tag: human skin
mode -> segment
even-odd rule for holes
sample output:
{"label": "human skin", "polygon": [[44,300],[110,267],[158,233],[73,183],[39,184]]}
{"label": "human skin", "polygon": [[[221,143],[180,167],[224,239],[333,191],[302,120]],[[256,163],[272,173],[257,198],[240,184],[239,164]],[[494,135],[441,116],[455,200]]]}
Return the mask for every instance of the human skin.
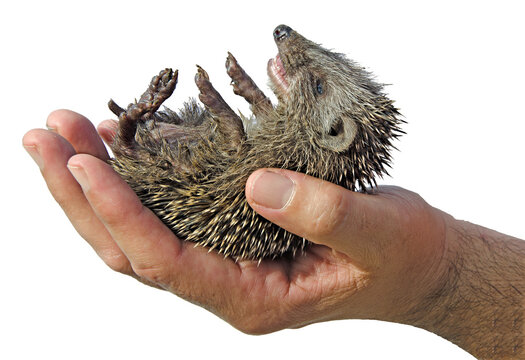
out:
{"label": "human skin", "polygon": [[318,322],[339,319],[376,319],[418,326],[444,337],[481,359],[522,358],[525,354],[523,346],[523,319],[525,284],[525,241],[456,219],[426,203],[419,195],[398,187],[380,186],[372,195],[352,192],[336,185],[295,172],[276,169],[260,169],[251,175],[246,185],[246,196],[249,203],[258,213],[282,227],[315,243],[303,254],[291,259],[234,262],[208,250],[180,240],[148,209],[144,207],[134,193],[106,162],[109,157],[102,140],[111,143],[116,125],[115,121],[105,121],[96,129],[88,119],[70,110],[57,110],[47,118],[47,130],[33,129],[24,136],[23,145],[39,166],[49,189],[79,233],[111,269],[132,276],[145,283],[171,292],[209,310],[243,332],[251,334],[263,334],[286,328],[295,328]]}

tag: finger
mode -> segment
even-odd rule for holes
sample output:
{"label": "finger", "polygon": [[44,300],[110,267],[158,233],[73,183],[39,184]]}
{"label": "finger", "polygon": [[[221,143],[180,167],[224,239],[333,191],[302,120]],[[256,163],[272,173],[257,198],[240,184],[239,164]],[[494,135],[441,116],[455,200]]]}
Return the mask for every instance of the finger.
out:
{"label": "finger", "polygon": [[62,208],[77,231],[94,249],[105,262],[114,269],[123,272],[130,272],[129,263],[122,252],[111,238],[104,226],[98,219],[92,210],[77,182],[66,167],[69,158],[75,154],[75,148],[61,136],[51,131],[37,129],[28,132],[23,139],[23,145],[39,165],[43,176],[52,195]]}
{"label": "finger", "polygon": [[110,146],[113,142],[118,126],[118,122],[114,120],[106,120],[104,121],[98,125],[97,130],[100,136],[104,141],[106,144]]}
{"label": "finger", "polygon": [[165,282],[161,275],[151,276],[148,272],[155,269],[168,268],[181,252],[181,243],[165,225],[148,209],[143,206],[133,191],[108,164],[89,155],[77,155],[70,159],[68,165],[69,169],[81,186],[84,193],[94,211],[130,262],[135,273],[148,279],[155,283],[160,284]]}
{"label": "finger", "polygon": [[146,280],[168,289],[189,300],[203,304],[217,303],[217,297],[221,296],[228,297],[227,293],[220,295],[221,289],[232,289],[232,285],[238,280],[240,271],[233,261],[225,260],[219,255],[202,248],[195,248],[192,243],[182,242],[162,222],[155,214],[141,204],[140,200],[128,185],[106,163],[87,155],[76,155],[69,160],[68,166],[78,181],[95,212],[130,261],[135,273]]}
{"label": "finger", "polygon": [[56,132],[66,139],[73,147],[77,153],[85,153],[90,154],[104,160],[109,158],[107,151],[96,130],[92,123],[85,116],[69,110],[56,110],[49,115],[46,124],[49,129]]}
{"label": "finger", "polygon": [[331,183],[296,172],[279,169],[262,169],[253,173],[247,181],[246,190],[247,199],[252,208],[264,217],[289,231],[316,243],[326,245],[334,249],[345,253],[362,266],[376,266],[386,251],[387,241],[392,235],[392,230],[397,227],[395,210],[383,197],[353,192]]}

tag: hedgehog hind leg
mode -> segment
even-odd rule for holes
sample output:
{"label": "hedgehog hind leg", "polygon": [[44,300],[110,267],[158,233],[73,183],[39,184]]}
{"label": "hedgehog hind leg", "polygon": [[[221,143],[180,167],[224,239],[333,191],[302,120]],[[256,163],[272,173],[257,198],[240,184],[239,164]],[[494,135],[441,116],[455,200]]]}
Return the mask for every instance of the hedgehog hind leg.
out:
{"label": "hedgehog hind leg", "polygon": [[199,66],[197,66],[198,70],[195,78],[195,82],[200,92],[199,98],[204,105],[206,109],[211,115],[212,119],[217,123],[217,129],[219,134],[230,144],[232,148],[237,148],[242,143],[246,136],[241,118],[234,112],[210,82],[207,72]]}
{"label": "hedgehog hind leg", "polygon": [[252,111],[257,115],[260,112],[267,112],[273,109],[273,106],[270,100],[238,63],[236,59],[232,54],[228,52],[228,56],[226,62],[226,70],[231,79],[231,83],[234,93],[244,98],[251,106]]}
{"label": "hedgehog hind leg", "polygon": [[155,119],[155,113],[164,101],[171,96],[176,87],[178,75],[178,71],[172,71],[172,69],[163,69],[157,76],[153,77],[147,90],[143,93],[138,102],[132,103],[125,110],[119,106],[111,99],[108,104],[109,108],[114,114],[118,116],[118,127],[115,140],[112,146],[113,150],[126,149],[132,149],[135,144],[135,135],[138,123]]}

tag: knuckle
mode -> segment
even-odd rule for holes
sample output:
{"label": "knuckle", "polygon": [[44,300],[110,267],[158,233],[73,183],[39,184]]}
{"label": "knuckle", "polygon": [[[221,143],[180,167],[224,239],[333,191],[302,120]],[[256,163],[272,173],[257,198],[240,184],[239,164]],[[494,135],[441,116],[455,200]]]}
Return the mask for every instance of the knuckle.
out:
{"label": "knuckle", "polygon": [[77,208],[71,204],[71,195],[69,191],[64,191],[63,189],[59,188],[58,189],[50,187],[50,191],[52,195],[55,200],[64,211],[67,214],[73,214],[76,212]]}
{"label": "knuckle", "polygon": [[159,267],[151,266],[133,266],[133,270],[136,275],[140,278],[157,285],[162,286],[168,284],[167,278],[165,270]]}
{"label": "knuckle", "polygon": [[133,273],[131,266],[128,259],[126,258],[124,254],[106,254],[101,256],[103,260],[108,267],[114,271],[124,274],[129,275]]}
{"label": "knuckle", "polygon": [[[86,192],[95,211],[99,216],[102,221],[108,228],[122,230],[127,228],[131,222],[135,221],[140,223],[140,222],[144,217],[147,209],[140,203],[138,199],[132,203],[127,202],[126,199],[122,200],[123,199],[103,195],[107,194],[106,188],[98,188],[93,186]],[[127,207],[126,216],[122,216],[122,207],[124,203]]]}
{"label": "knuckle", "polygon": [[342,190],[340,189],[329,186],[324,189],[319,191],[319,196],[313,204],[314,208],[312,212],[313,216],[313,221],[311,222],[309,232],[312,236],[321,238],[332,235],[340,230],[345,226],[349,213],[349,209],[348,202]]}

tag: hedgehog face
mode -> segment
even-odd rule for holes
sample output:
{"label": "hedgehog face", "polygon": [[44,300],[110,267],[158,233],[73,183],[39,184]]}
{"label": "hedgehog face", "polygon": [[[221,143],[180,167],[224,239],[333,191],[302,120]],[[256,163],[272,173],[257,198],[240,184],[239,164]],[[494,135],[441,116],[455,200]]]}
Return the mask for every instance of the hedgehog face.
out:
{"label": "hedgehog face", "polygon": [[267,64],[271,87],[279,100],[278,110],[284,113],[286,118],[300,127],[313,142],[322,147],[337,152],[342,152],[350,147],[362,125],[368,125],[373,120],[367,115],[375,112],[373,99],[382,98],[381,87],[373,81],[370,74],[341,54],[331,52],[312,42],[287,26],[281,25],[274,30],[274,38],[280,53]]}

